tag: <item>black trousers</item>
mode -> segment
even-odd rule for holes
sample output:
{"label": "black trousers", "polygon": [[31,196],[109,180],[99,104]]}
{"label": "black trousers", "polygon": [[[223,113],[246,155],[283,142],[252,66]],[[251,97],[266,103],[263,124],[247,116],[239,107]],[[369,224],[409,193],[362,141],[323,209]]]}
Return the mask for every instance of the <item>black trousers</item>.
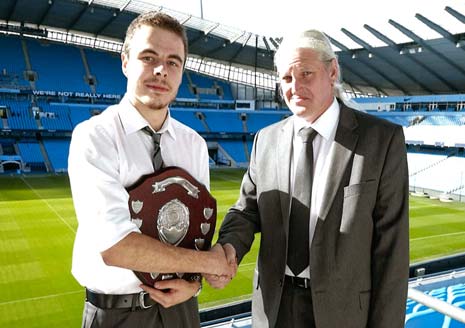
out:
{"label": "black trousers", "polygon": [[277,321],[276,328],[316,328],[315,324],[313,310],[313,305],[311,293],[311,289],[299,287],[285,281]]}
{"label": "black trousers", "polygon": [[143,328],[147,327],[160,328],[200,328],[197,298],[192,298],[185,302],[169,308],[164,308],[160,305],[156,304],[150,308],[146,309],[136,308],[133,312],[130,308],[124,309],[101,309],[88,302],[85,302],[82,326],[84,328]]}

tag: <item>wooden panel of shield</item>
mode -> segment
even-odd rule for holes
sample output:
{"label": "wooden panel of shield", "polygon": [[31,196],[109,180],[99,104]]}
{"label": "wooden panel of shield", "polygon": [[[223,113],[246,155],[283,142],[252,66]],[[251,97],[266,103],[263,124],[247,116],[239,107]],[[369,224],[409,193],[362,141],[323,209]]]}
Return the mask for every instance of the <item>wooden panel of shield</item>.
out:
{"label": "wooden panel of shield", "polygon": [[[164,243],[186,248],[198,250],[206,250],[210,249],[216,224],[217,210],[216,201],[204,185],[199,182],[183,169],[176,167],[169,167],[143,177],[134,185],[128,188],[129,198],[129,208],[132,221],[138,226],[142,233],[157,239]],[[145,284],[151,286],[158,280],[181,278],[189,281],[201,279],[199,273],[173,273],[135,272],[136,276]]]}

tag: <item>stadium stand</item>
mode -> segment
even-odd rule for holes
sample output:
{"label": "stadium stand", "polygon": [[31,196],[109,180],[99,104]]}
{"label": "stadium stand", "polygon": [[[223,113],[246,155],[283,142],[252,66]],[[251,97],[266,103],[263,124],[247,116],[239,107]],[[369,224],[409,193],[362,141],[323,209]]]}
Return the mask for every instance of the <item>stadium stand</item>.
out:
{"label": "stadium stand", "polygon": [[70,120],[73,128],[78,124],[90,118],[91,116],[91,110],[89,105],[75,104],[69,104],[68,107],[69,105]]}
{"label": "stadium stand", "polygon": [[39,117],[43,129],[49,130],[66,131],[70,131],[73,129],[72,124],[70,118],[70,112],[68,106],[58,104],[53,106],[46,102],[38,102],[38,104],[40,111],[35,115]]}
{"label": "stadium stand", "polygon": [[123,94],[126,89],[126,81],[121,69],[121,60],[119,56],[105,52],[94,50],[84,49],[85,56],[86,56],[90,74],[95,77],[96,93]]}
{"label": "stadium stand", "polygon": [[[439,328],[465,327],[465,324],[459,322],[434,310],[433,310],[422,304],[410,299],[407,302],[406,311],[405,328],[434,328],[441,327]],[[429,289],[422,288],[424,293],[433,297],[463,309],[465,306],[465,286],[462,282],[457,284],[449,285],[433,289]],[[448,281],[444,281],[445,284],[448,284]]]}
{"label": "stadium stand", "polygon": [[231,133],[242,133],[246,132],[242,123],[241,116],[237,111],[229,111],[212,110],[208,111],[204,111],[203,113],[207,124],[209,128],[209,132],[216,133],[222,133],[226,132]]}
{"label": "stadium stand", "polygon": [[188,74],[190,74],[186,71],[183,75],[181,84],[178,91],[177,98],[178,100],[182,100],[190,102],[197,102],[198,98],[198,97],[191,92],[191,89],[190,84],[188,78]]}
{"label": "stadium stand", "polygon": [[38,90],[52,90],[78,92],[91,92],[89,85],[85,83],[85,78],[86,74],[81,57],[80,53],[77,47],[66,46],[54,43],[42,42],[27,40],[26,43],[30,58],[31,66],[32,70],[37,72],[37,77],[36,85]]}
{"label": "stadium stand", "polygon": [[266,111],[260,110],[262,111],[253,112],[246,115],[247,132],[255,133],[259,130],[264,127],[280,121],[289,115],[289,113],[284,114],[280,112],[274,111]]}
{"label": "stadium stand", "polygon": [[23,73],[25,66],[24,57],[21,48],[21,42],[18,38],[12,37],[0,37],[0,49],[3,49],[0,53],[0,86],[3,88],[17,88],[21,89],[28,86],[29,84],[24,78]]}
{"label": "stadium stand", "polygon": [[39,143],[35,140],[21,140],[18,144],[19,153],[22,159],[32,170],[36,170],[40,171],[45,169],[45,164],[44,160]]}
{"label": "stadium stand", "polygon": [[198,118],[197,113],[200,111],[189,109],[173,108],[170,112],[171,115],[176,119],[188,126],[189,126],[199,133],[208,132],[207,126]]}
{"label": "stadium stand", "polygon": [[30,106],[30,102],[24,100],[14,101],[10,99],[3,99],[2,104],[6,105],[7,109],[7,118],[8,126],[13,130],[39,130],[37,125]]}
{"label": "stadium stand", "polygon": [[55,139],[43,139],[43,143],[47,153],[53,169],[56,172],[66,172],[68,165],[67,160],[68,162],[69,144],[69,140]]}
{"label": "stadium stand", "polygon": [[233,158],[237,166],[247,166],[250,157],[246,142],[245,144],[242,140],[236,140],[227,139],[218,141],[219,145]]}

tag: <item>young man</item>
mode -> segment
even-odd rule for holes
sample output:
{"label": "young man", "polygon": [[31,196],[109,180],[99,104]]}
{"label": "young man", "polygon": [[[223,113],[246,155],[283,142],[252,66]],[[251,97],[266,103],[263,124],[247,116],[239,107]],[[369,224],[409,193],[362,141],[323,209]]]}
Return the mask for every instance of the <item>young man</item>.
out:
{"label": "young man", "polygon": [[[181,167],[208,188],[209,181],[208,151],[205,141],[194,131],[171,117],[168,106],[175,97],[182,80],[183,69],[187,54],[187,41],[184,29],[175,19],[165,14],[151,12],[141,15],[132,22],[128,28],[122,54],[122,69],[127,79],[127,92],[119,104],[108,108],[101,114],[77,126],[73,133],[69,158],[69,175],[76,213],[79,225],[74,246],[72,273],[82,286],[86,287],[86,299],[83,322],[83,327],[199,327],[198,305],[195,296],[201,288],[200,282],[178,279],[157,282],[154,286],[144,286],[132,271],[165,273],[176,272],[197,272],[231,276],[233,270],[228,265],[222,248],[218,246],[207,252],[201,252],[168,245],[141,233],[136,223],[131,220],[128,205],[128,193],[125,189],[132,185],[141,177],[154,171],[153,157],[160,151],[163,165]],[[161,134],[158,147],[153,143],[152,133]]]}
{"label": "young man", "polygon": [[[322,32],[310,30],[284,39],[275,57],[283,97],[294,116],[265,128],[256,135],[249,167],[243,179],[239,200],[228,212],[220,229],[218,242],[224,246],[228,257],[241,259],[250,249],[256,232],[261,232],[261,244],[255,273],[252,306],[253,327],[315,327],[319,328],[352,327],[400,328],[404,326],[409,264],[408,209],[408,177],[405,142],[401,127],[350,108],[343,101],[338,61],[327,38]],[[226,283],[211,275],[207,280],[215,287],[223,288]]]}

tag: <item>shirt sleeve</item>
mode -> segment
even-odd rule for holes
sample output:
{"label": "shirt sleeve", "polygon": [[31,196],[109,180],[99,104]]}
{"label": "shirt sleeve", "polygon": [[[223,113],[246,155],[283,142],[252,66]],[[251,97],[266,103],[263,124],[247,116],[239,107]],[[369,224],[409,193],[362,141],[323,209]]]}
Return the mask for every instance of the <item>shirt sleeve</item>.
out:
{"label": "shirt sleeve", "polygon": [[199,181],[206,186],[207,190],[211,191],[210,190],[210,180],[209,163],[209,159],[208,148],[206,143],[204,139],[200,137],[201,139],[200,151],[199,158]]}
{"label": "shirt sleeve", "polygon": [[136,225],[131,222],[128,204],[129,195],[119,179],[119,162],[118,149],[116,143],[109,133],[102,126],[89,124],[91,122],[85,122],[75,128],[71,141],[68,167],[71,189],[80,232],[89,239],[85,242],[93,243],[100,252],[110,248],[131,232],[140,232]]}

